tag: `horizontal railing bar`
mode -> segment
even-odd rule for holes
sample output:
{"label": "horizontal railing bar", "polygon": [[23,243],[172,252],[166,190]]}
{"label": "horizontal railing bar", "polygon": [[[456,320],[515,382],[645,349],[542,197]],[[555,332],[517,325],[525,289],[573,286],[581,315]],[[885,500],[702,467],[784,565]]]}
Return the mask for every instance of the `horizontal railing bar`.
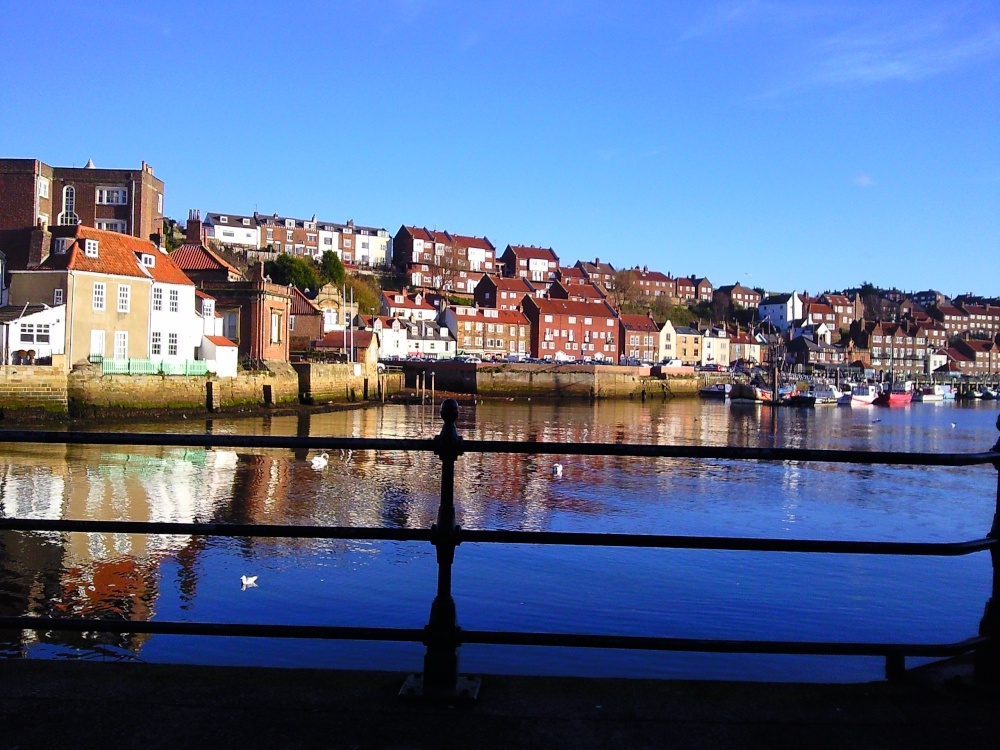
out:
{"label": "horizontal railing bar", "polygon": [[[457,543],[488,543],[741,551],[928,556],[961,556],[991,549],[1000,541],[991,537],[961,542],[893,542],[779,539],[769,538],[709,537],[572,532],[533,532],[460,529]],[[84,533],[121,533],[235,537],[341,539],[382,541],[432,541],[435,533],[430,529],[411,529],[368,527],[327,527],[317,526],[158,522],[0,518],[0,530]]]}
{"label": "horizontal railing bar", "polygon": [[855,656],[882,656],[893,654],[916,656],[949,656],[968,652],[987,642],[988,638],[979,636],[954,643],[940,644],[916,644],[849,642],[822,642],[668,638],[635,636],[619,636],[588,634],[539,633],[484,631],[470,631],[462,629],[461,634],[462,644],[564,647],[726,653],[812,655]]}
{"label": "horizontal railing bar", "polygon": [[249,448],[273,448],[297,450],[347,450],[434,451],[434,439],[393,438],[301,437],[291,436],[227,435],[172,433],[132,433],[110,432],[0,430],[0,443],[90,444],[96,445],[196,447]]}
{"label": "horizontal railing bar", "polygon": [[23,630],[178,635],[245,637],[291,638],[343,640],[422,642],[425,637],[424,629],[304,625],[279,625],[161,621],[98,620],[79,618],[15,617],[0,617],[0,629],[14,629]]}
{"label": "horizontal railing bar", "polygon": [[[780,641],[674,638],[644,636],[460,630],[459,635],[462,644],[528,646],[726,653],[855,656],[884,656],[892,654],[914,656],[948,656],[968,652],[987,642],[987,638],[980,636],[946,644],[800,641]],[[275,625],[163,621],[99,620],[80,618],[22,617],[0,617],[0,629],[51,631],[245,637],[414,642],[423,642],[426,637],[425,629],[303,625]]]}
{"label": "horizontal railing bar", "polygon": [[[882,451],[855,451],[820,449],[732,447],[725,446],[644,445],[623,443],[560,443],[463,440],[461,447],[463,452],[553,455],[585,455],[732,460],[786,461],[898,465],[967,466],[1000,462],[1000,452],[994,450],[976,453],[925,453]],[[360,438],[225,435],[169,433],[137,433],[10,430],[0,432],[0,443],[92,444],[99,445],[249,448],[253,449],[332,450],[434,451],[434,439]]]}
{"label": "horizontal railing bar", "polygon": [[414,529],[367,527],[343,527],[205,523],[154,522],[8,518],[0,517],[0,530],[94,533],[117,533],[271,538],[354,539],[389,541],[431,541],[432,530],[424,528]]}
{"label": "horizontal railing bar", "polygon": [[1000,543],[1000,539],[986,538],[957,542],[900,542],[854,541],[703,536],[650,535],[574,532],[532,532],[489,530],[473,530],[462,528],[459,533],[460,543],[494,543],[616,547],[663,548],[740,551],[828,553],[891,555],[960,556],[988,550]]}
{"label": "horizontal railing bar", "polygon": [[782,461],[903,465],[962,466],[989,464],[1000,460],[1000,452],[992,451],[973,453],[934,453],[786,448],[763,448],[720,446],[646,445],[620,443],[577,443],[569,444],[551,443],[465,440],[462,446],[463,452],[562,455],[585,455],[704,459]]}

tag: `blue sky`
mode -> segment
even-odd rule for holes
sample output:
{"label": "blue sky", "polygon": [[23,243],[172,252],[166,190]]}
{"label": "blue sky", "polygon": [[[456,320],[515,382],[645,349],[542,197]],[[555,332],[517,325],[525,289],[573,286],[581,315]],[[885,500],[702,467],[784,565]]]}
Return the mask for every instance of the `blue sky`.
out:
{"label": "blue sky", "polygon": [[618,267],[640,265],[677,275],[707,275],[716,286],[737,281],[772,291],[819,291],[862,283],[1000,295],[1000,5],[996,2],[680,2],[379,0],[323,3],[58,2],[7,0],[0,32],[0,155],[40,159],[53,166],[136,167],[145,159],[166,183],[165,212],[183,221],[189,208],[237,213],[270,212],[398,229],[403,223],[487,236],[501,249],[509,243],[551,246],[565,264],[598,257]]}

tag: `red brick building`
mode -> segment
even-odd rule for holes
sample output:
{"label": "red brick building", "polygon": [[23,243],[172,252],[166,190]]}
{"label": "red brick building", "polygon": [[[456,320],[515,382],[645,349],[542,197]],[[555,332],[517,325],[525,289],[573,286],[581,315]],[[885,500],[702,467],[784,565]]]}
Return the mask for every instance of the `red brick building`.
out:
{"label": "red brick building", "polygon": [[486,275],[481,280],[474,290],[474,302],[480,307],[507,310],[515,310],[520,309],[524,298],[528,296],[539,296],[539,291],[525,278],[520,277],[512,278],[504,278]]}
{"label": "red brick building", "polygon": [[529,279],[535,285],[546,285],[555,280],[559,265],[558,257],[551,248],[544,248],[532,246],[520,246],[508,245],[499,259],[506,277],[521,277]]}
{"label": "red brick building", "polygon": [[526,297],[523,304],[523,311],[531,325],[531,357],[559,360],[599,360],[617,363],[619,354],[619,330],[616,312],[605,302],[584,302],[554,299],[540,299]]}
{"label": "red brick building", "polygon": [[405,274],[408,284],[419,288],[448,290],[456,288],[456,280],[461,270],[481,272],[489,274],[497,271],[495,246],[485,237],[465,236],[443,231],[403,225],[393,239],[393,264]]}
{"label": "red brick building", "polygon": [[164,183],[154,176],[152,167],[143,162],[139,170],[117,169],[96,169],[90,161],[85,167],[52,167],[35,159],[0,159],[0,230],[33,227],[40,222],[47,226],[80,224],[102,230],[119,232],[160,244],[162,230]]}
{"label": "red brick building", "polygon": [[658,361],[658,343],[660,327],[650,316],[637,314],[622,314],[619,318],[619,339],[621,343],[621,357],[629,359],[654,363]]}

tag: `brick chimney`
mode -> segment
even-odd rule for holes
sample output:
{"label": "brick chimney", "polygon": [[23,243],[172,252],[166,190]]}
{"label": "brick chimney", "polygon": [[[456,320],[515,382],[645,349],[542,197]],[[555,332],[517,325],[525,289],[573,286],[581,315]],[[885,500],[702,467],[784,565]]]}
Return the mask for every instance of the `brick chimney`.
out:
{"label": "brick chimney", "polygon": [[51,232],[39,222],[35,229],[32,232],[30,238],[27,265],[27,269],[36,268],[47,259],[51,251],[52,237]]}
{"label": "brick chimney", "polygon": [[186,243],[191,244],[202,244],[202,227],[200,214],[200,210],[196,209],[190,209],[186,227]]}

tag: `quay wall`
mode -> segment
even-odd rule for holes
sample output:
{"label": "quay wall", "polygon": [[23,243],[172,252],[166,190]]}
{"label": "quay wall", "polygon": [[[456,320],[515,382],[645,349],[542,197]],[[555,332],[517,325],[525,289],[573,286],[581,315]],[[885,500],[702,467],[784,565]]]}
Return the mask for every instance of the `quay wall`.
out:
{"label": "quay wall", "polygon": [[694,395],[702,384],[691,367],[662,368],[638,367],[623,367],[607,365],[523,363],[471,363],[442,361],[438,362],[404,363],[405,382],[406,388],[433,387],[438,390],[508,398],[524,397],[590,399],[637,398]]}
{"label": "quay wall", "polygon": [[336,402],[351,402],[361,400],[379,400],[385,395],[397,394],[403,390],[403,372],[380,373],[373,367],[366,367],[359,363],[323,363],[301,362],[292,365],[299,379],[300,400],[304,403],[309,404]]}
{"label": "quay wall", "polygon": [[213,409],[244,405],[257,405],[299,403],[299,383],[297,374],[288,363],[271,363],[267,371],[241,372],[234,378],[222,378],[199,376],[147,375],[103,375],[98,367],[75,368],[68,376],[68,406],[71,414],[79,415],[116,409],[152,410],[181,408],[207,410],[210,398]]}
{"label": "quay wall", "polygon": [[0,410],[7,410],[63,414],[68,411],[68,382],[64,356],[53,355],[53,365],[11,365],[0,366]]}

